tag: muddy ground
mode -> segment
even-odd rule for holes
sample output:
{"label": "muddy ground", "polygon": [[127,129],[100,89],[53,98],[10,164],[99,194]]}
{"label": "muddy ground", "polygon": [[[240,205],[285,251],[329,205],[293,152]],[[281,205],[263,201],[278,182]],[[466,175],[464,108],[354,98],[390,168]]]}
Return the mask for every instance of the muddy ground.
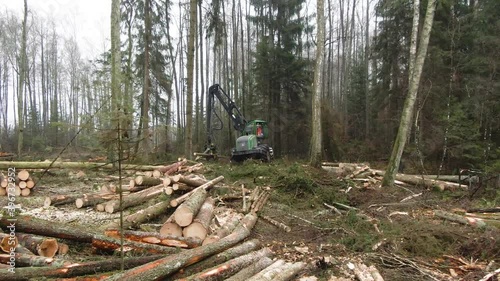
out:
{"label": "muddy ground", "polygon": [[[261,214],[291,227],[290,233],[282,230],[260,218],[250,238],[258,238],[275,252],[276,256],[291,261],[307,261],[310,267],[299,277],[315,276],[318,280],[355,280],[348,264],[358,262],[375,266],[386,280],[480,280],[487,272],[500,268],[500,231],[496,228],[485,230],[442,220],[434,216],[433,210],[450,211],[472,207],[491,207],[500,205],[500,191],[492,187],[481,186],[471,198],[472,191],[449,191],[441,192],[410,185],[381,188],[376,183],[365,188],[358,182],[340,179],[320,169],[315,169],[298,162],[276,161],[269,164],[249,161],[238,165],[221,162],[205,163],[202,173],[208,180],[220,175],[225,175],[225,182],[211,191],[220,206],[241,210],[242,200],[224,200],[229,195],[238,194],[242,183],[250,190],[258,186],[269,186],[273,192]],[[43,175],[39,171],[34,178],[39,180],[33,194],[28,197],[18,197],[16,202],[27,213],[42,218],[95,228],[104,225],[117,217],[117,214],[98,213],[91,209],[77,209],[72,205],[42,208],[45,195],[84,193],[96,191],[104,184],[114,181],[106,176],[118,174],[110,171],[84,171],[85,176],[77,178],[73,170],[54,170]],[[76,261],[94,260],[104,258],[94,254],[88,246],[69,242],[71,248],[66,259]],[[341,203],[356,209],[350,210],[339,208],[340,215],[323,204]],[[419,192],[423,195],[401,203],[402,199]],[[154,203],[154,202],[127,210],[125,214],[130,213]],[[152,222],[161,223],[169,214]],[[7,205],[4,196],[0,201],[1,206]]]}

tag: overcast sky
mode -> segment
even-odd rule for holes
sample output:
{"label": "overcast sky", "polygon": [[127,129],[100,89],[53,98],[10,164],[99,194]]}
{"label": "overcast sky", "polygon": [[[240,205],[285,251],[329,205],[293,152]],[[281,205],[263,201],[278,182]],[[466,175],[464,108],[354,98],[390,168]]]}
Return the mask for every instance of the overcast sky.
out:
{"label": "overcast sky", "polygon": [[[106,50],[110,45],[109,39],[110,27],[110,18],[111,0],[28,0],[28,9],[38,15],[43,19],[53,19],[58,29],[58,33],[67,37],[74,37],[78,43],[81,52],[84,57],[90,58],[94,58]],[[24,5],[24,0],[0,0],[0,9],[14,11],[21,19],[23,11]]]}

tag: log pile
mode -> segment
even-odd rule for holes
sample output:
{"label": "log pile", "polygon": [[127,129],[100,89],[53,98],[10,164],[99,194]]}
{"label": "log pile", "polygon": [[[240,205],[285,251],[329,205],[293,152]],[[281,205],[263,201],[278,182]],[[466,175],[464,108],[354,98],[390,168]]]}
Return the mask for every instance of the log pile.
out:
{"label": "log pile", "polygon": [[35,186],[35,181],[27,170],[21,170],[17,172],[9,169],[9,172],[0,172],[0,196],[6,196],[9,194],[17,196],[28,196],[32,193]]}
{"label": "log pile", "polygon": [[[323,162],[322,167],[323,169],[341,179],[345,180],[349,180],[360,183],[363,188],[370,189],[375,189],[380,187],[385,171],[370,168],[368,164],[360,163],[337,163]],[[397,173],[396,177],[395,184],[402,185],[408,184],[413,185],[419,185],[428,188],[436,189],[440,191],[449,190],[468,190],[468,185],[459,176],[445,175],[438,176],[436,175],[414,175]]]}

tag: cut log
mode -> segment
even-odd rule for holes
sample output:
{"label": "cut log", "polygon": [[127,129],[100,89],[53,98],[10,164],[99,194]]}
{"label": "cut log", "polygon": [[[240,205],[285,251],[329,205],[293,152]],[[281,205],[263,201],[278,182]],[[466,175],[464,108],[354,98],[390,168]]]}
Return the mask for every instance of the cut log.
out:
{"label": "cut log", "polygon": [[[15,167],[18,169],[60,169],[58,168],[67,169],[112,169],[112,170],[116,169],[115,165],[109,163],[87,162],[61,162],[57,161],[52,163],[50,162],[31,162],[9,161],[0,161],[0,169],[5,170],[11,167]],[[132,164],[125,164],[121,166],[123,170],[150,171],[157,169],[161,170],[167,166],[136,165]]]}
{"label": "cut log", "polygon": [[143,175],[140,175],[136,177],[134,181],[135,181],[135,185],[144,186],[154,186],[158,185],[163,184],[163,180],[158,178],[142,176]]}
{"label": "cut log", "polygon": [[[34,255],[15,253],[15,265],[20,267],[29,266],[37,267],[46,266],[51,266],[55,267],[66,266],[73,263],[68,261],[60,259],[56,259],[51,257],[38,256]],[[0,254],[0,263],[9,263],[11,256],[10,254]]]}
{"label": "cut log", "polygon": [[117,195],[113,194],[105,194],[97,193],[95,194],[84,194],[79,196],[81,197],[77,198],[76,198],[75,202],[76,208],[81,208],[89,206],[94,206],[98,204],[102,203],[108,200],[117,198]]}
{"label": "cut log", "polygon": [[35,181],[30,177],[26,182],[26,187],[30,189],[32,189],[35,185]]}
{"label": "cut log", "polygon": [[16,248],[18,244],[18,240],[16,236],[12,236],[8,234],[5,234],[0,232],[0,248],[3,252],[8,253],[12,252],[11,251],[11,249],[15,249]]}
{"label": "cut log", "polygon": [[31,191],[31,189],[27,188],[23,188],[25,189],[21,189],[21,193],[20,195],[24,197],[26,197],[30,195]]}
{"label": "cut log", "polygon": [[[121,265],[121,258],[106,258],[105,260],[71,264],[63,267],[53,268],[55,267],[35,267],[15,268],[15,274],[13,274],[6,269],[0,269],[0,276],[9,276],[9,281],[20,281],[33,280],[42,276],[45,278],[65,278],[93,274],[103,272],[107,272],[119,270]],[[149,255],[151,256],[146,256],[126,258],[123,260],[125,269],[133,268],[140,265],[162,258],[165,255]]]}
{"label": "cut log", "polygon": [[169,195],[173,194],[173,188],[171,186],[167,186],[165,189],[165,194]]}
{"label": "cut log", "polygon": [[164,192],[164,188],[162,184],[137,192],[129,195],[122,200],[122,204],[120,206],[120,200],[116,199],[108,202],[105,204],[105,211],[109,213],[113,213],[119,211],[121,206],[121,209],[125,209],[129,207],[138,205],[151,199]]}
{"label": "cut log", "polygon": [[468,225],[479,228],[488,228],[487,224],[481,219],[477,218],[464,217],[464,216],[439,210],[435,210],[434,212],[435,216],[451,221],[460,223]]}
{"label": "cut log", "polygon": [[176,236],[182,236],[182,227],[179,226],[174,220],[174,215],[172,214],[165,222],[159,231],[161,235],[162,235],[169,236],[167,235]]}
{"label": "cut log", "polygon": [[170,200],[164,200],[154,205],[150,206],[145,209],[139,211],[126,217],[124,221],[130,222],[134,227],[157,217],[165,213],[168,208],[170,208]]}
{"label": "cut log", "polygon": [[[155,244],[173,247],[186,248],[193,248],[197,247],[201,245],[201,240],[198,238],[193,238],[173,236],[165,236],[158,233],[139,231],[124,230],[123,233],[124,238],[132,241],[141,242],[152,244]],[[120,230],[106,230],[105,233],[106,236],[116,238],[120,238]]]}
{"label": "cut log", "polygon": [[222,252],[191,265],[178,272],[173,276],[168,279],[177,280],[183,278],[187,276],[201,272],[207,269],[228,261],[234,258],[247,254],[260,248],[262,243],[257,239],[252,239],[250,240],[228,249]]}
{"label": "cut log", "polygon": [[6,177],[2,174],[0,174],[0,187],[5,188],[7,187],[9,182],[8,181],[8,177]]}
{"label": "cut log", "polygon": [[154,170],[152,173],[152,177],[154,178],[158,178],[159,179],[162,175],[162,173],[158,170]]}
{"label": "cut log", "polygon": [[18,184],[19,188],[24,189],[28,186],[27,185],[26,181],[19,181],[18,183],[17,181],[17,186]]}
{"label": "cut log", "polygon": [[264,257],[255,263],[248,266],[229,278],[225,279],[227,281],[236,281],[247,280],[273,263],[272,259],[268,257]]}
{"label": "cut log", "polygon": [[215,201],[212,197],[207,197],[201,207],[192,223],[187,226],[183,229],[183,237],[197,237],[203,241],[206,237],[208,233],[210,223],[214,215]]}
{"label": "cut log", "polygon": [[66,255],[69,251],[69,246],[67,244],[63,243],[60,243],[59,241],[59,246],[58,248],[57,255]]}
{"label": "cut log", "polygon": [[54,257],[59,247],[58,243],[56,239],[52,238],[43,237],[31,234],[21,233],[17,232],[16,235],[20,244],[25,247],[32,252],[44,257],[48,257],[50,258]]}
{"label": "cut log", "polygon": [[7,192],[5,188],[4,187],[0,187],[0,196],[6,196],[7,194]]}
{"label": "cut log", "polygon": [[19,180],[24,181],[28,180],[28,179],[30,175],[28,171],[23,169],[24,170],[22,170],[18,172],[17,177]]}
{"label": "cut log", "polygon": [[196,215],[200,209],[208,195],[207,191],[204,189],[199,189],[191,195],[188,199],[179,206],[177,208],[174,213],[174,220],[179,226],[184,227],[190,225],[193,221]]}
{"label": "cut log", "polygon": [[216,178],[200,186],[199,186],[191,191],[173,200],[171,200],[171,205],[172,207],[176,207],[187,199],[192,194],[198,190],[201,189],[207,190],[214,186],[216,184],[222,181],[225,178],[222,176],[220,176]]}
{"label": "cut log", "polygon": [[263,248],[263,249],[249,253],[243,256],[237,257],[226,262],[211,268],[204,271],[179,280],[191,281],[198,280],[200,281],[205,280],[224,280],[229,277],[246,267],[257,262],[259,260],[272,255],[272,251],[268,248]]}
{"label": "cut log", "polygon": [[[64,223],[53,221],[48,221],[25,215],[20,215],[16,217],[15,228],[16,232],[22,232],[35,234],[83,242],[91,242],[93,237],[95,234],[90,229]],[[6,217],[2,217],[0,220],[0,227],[7,229],[12,226],[12,222]]]}
{"label": "cut log", "polygon": [[294,280],[296,276],[297,275],[305,268],[306,264],[303,262],[297,262],[293,263],[288,263],[275,270],[276,274],[272,277],[268,278],[267,277],[272,275],[274,274],[270,273],[268,275],[264,275],[264,279],[261,280],[265,280],[282,281]]}
{"label": "cut log", "polygon": [[207,183],[207,181],[199,177],[193,176],[190,177],[186,176],[179,175],[179,177],[177,181],[175,182],[183,183],[189,185],[189,186],[198,187],[202,185]]}
{"label": "cut log", "polygon": [[496,207],[492,208],[476,208],[468,209],[467,212],[472,213],[496,213],[500,212],[500,207]]}
{"label": "cut log", "polygon": [[97,203],[95,208],[97,212],[104,212],[105,210],[105,204],[103,203],[99,203],[98,205]]}
{"label": "cut log", "polygon": [[43,207],[44,206],[46,208],[50,206],[55,206],[72,203],[78,198],[82,196],[83,195],[77,194],[72,194],[70,195],[58,195],[47,197],[45,198]]}
{"label": "cut log", "polygon": [[174,163],[170,165],[164,166],[160,168],[156,169],[165,175],[169,175],[174,173],[178,171],[179,168],[187,163],[187,160],[185,159],[182,160],[176,163]]}
{"label": "cut log", "polygon": [[[146,254],[144,253],[153,254],[172,254],[180,252],[181,248],[169,247],[140,242],[125,240],[123,244],[123,248],[124,252],[130,252],[140,254]],[[93,238],[91,242],[93,247],[102,251],[112,253],[116,251],[121,249],[120,239],[117,239],[110,237],[100,235]]]}
{"label": "cut log", "polygon": [[233,246],[248,237],[257,220],[257,215],[250,213],[246,215],[241,224],[234,232],[222,239],[214,243],[185,251],[179,254],[174,254],[158,260],[126,271],[112,276],[108,280],[119,280],[123,281],[128,280],[132,281],[141,280],[156,280],[160,278],[163,278],[187,266],[197,262],[207,257],[220,252]]}
{"label": "cut log", "polygon": [[203,243],[201,244],[205,245],[216,242],[217,241],[228,235],[240,224],[240,219],[236,216],[232,216],[229,220],[228,219],[224,225],[223,225],[218,229],[216,231],[213,235],[211,235],[204,239]]}
{"label": "cut log", "polygon": [[254,281],[269,280],[273,280],[271,279],[265,278],[268,276],[272,278],[276,275],[276,270],[282,266],[285,265],[285,261],[281,259],[279,259],[275,261],[270,265],[255,275],[245,281]]}
{"label": "cut log", "polygon": [[[397,180],[415,185],[422,185],[429,188],[436,188],[442,191],[445,190],[455,190],[460,189],[464,190],[468,189],[468,186],[461,184],[426,178],[419,175],[415,175],[397,174],[395,179]],[[376,174],[380,176],[384,176],[385,172],[386,171],[374,170]]]}

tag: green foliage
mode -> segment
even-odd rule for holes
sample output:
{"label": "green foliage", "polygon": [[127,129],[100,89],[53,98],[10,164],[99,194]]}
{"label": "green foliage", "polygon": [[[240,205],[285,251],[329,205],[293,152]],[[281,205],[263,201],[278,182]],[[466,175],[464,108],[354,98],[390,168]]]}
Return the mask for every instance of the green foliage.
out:
{"label": "green foliage", "polygon": [[378,238],[375,232],[373,225],[369,222],[363,219],[354,211],[350,211],[347,215],[342,217],[338,222],[339,225],[345,229],[348,229],[352,231],[350,234],[345,236],[341,238],[340,243],[344,245],[349,249],[356,252],[370,252],[372,247],[375,242],[376,244]]}

